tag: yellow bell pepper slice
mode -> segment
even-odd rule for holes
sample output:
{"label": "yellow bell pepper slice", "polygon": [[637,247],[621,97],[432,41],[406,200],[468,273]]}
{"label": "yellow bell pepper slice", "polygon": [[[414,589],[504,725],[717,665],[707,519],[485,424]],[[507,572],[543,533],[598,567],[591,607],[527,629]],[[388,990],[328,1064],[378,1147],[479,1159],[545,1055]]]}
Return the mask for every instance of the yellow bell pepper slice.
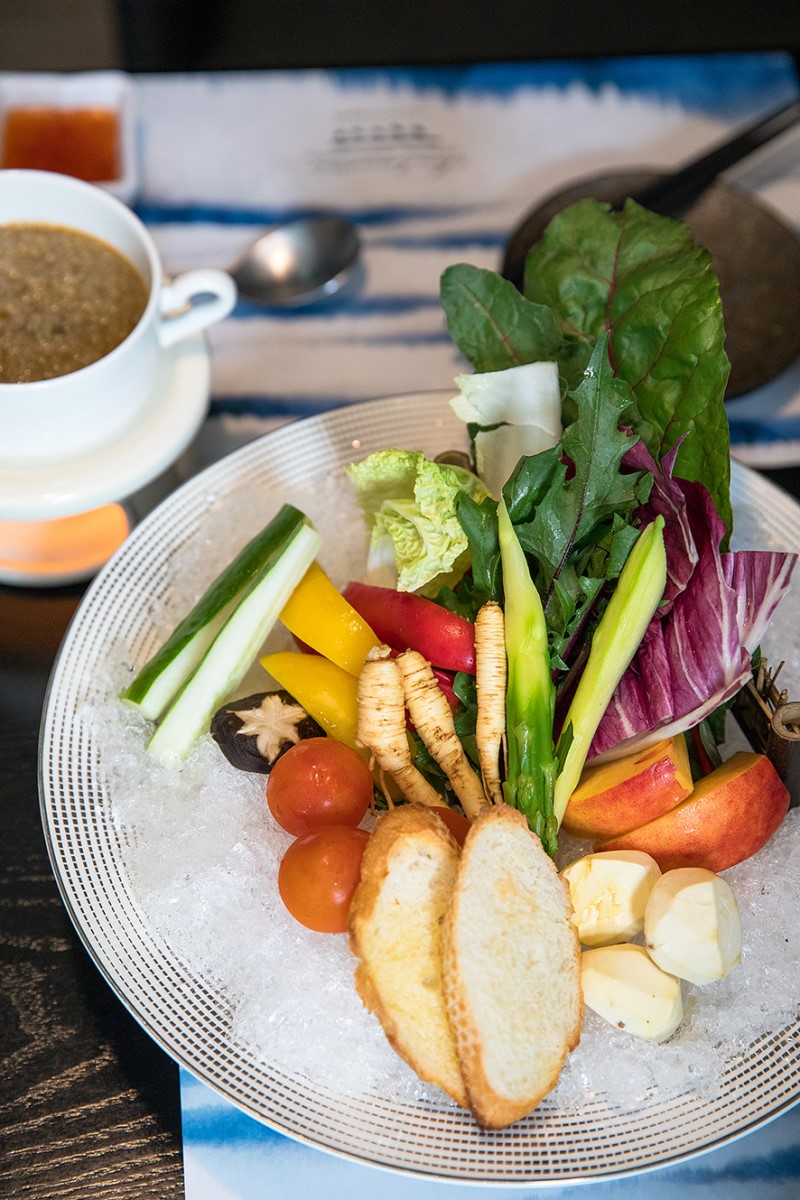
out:
{"label": "yellow bell pepper slice", "polygon": [[295,589],[280,615],[280,619],[289,631],[306,644],[353,676],[358,676],[370,649],[379,644],[379,640],[368,625],[337,589],[319,564],[314,562]]}
{"label": "yellow bell pepper slice", "polygon": [[265,655],[260,661],[265,670],[322,726],[326,733],[356,749],[358,721],[357,678],[323,656],[290,651],[281,651]]}

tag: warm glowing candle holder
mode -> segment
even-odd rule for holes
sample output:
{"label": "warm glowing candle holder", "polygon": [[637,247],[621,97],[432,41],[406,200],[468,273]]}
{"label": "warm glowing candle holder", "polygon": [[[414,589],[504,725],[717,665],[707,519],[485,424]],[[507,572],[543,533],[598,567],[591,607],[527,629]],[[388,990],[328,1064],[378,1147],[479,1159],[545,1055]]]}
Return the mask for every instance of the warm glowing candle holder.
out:
{"label": "warm glowing candle holder", "polygon": [[92,577],[126,539],[132,525],[132,519],[122,504],[113,503],[82,513],[46,521],[0,521],[0,577],[7,582],[25,584],[46,584],[70,582]]}
{"label": "warm glowing candle holder", "polygon": [[15,461],[3,459],[0,436],[0,583],[18,586],[56,586],[89,580],[122,544],[133,526],[175,488],[187,474],[180,460],[202,426],[207,412],[210,389],[210,359],[204,338],[200,334],[168,350],[159,382],[146,410],[119,438],[86,454],[68,456],[61,460]]}

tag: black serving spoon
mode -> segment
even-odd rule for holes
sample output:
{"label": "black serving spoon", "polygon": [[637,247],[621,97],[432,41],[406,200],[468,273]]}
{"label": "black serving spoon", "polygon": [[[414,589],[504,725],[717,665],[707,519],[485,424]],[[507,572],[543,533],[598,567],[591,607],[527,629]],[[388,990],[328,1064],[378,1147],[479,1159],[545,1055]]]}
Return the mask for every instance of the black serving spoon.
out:
{"label": "black serving spoon", "polygon": [[732,364],[726,400],[752,391],[779,375],[800,357],[800,242],[788,226],[754,198],[717,178],[723,172],[800,121],[800,100],[795,99],[671,174],[665,175],[643,168],[592,176],[579,180],[549,196],[526,216],[507,242],[501,273],[522,289],[526,256],[556,213],[580,199],[594,198],[619,208],[627,196],[659,214],[683,218],[696,240],[708,249],[719,281],[726,327],[726,349]]}

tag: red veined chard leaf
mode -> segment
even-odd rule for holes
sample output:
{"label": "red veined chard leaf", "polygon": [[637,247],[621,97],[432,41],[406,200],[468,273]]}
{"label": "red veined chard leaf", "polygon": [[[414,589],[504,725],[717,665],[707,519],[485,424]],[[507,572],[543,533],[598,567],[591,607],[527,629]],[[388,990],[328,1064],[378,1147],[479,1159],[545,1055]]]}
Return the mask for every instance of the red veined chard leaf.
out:
{"label": "red veined chard leaf", "polygon": [[574,205],[556,216],[527,256],[524,291],[527,299],[552,310],[567,342],[584,341],[590,349],[605,331],[609,334],[609,353],[614,371],[632,386],[641,422],[636,430],[656,460],[677,445],[675,475],[704,482],[727,529],[731,531],[729,430],[724,405],[724,393],[730,367],[724,348],[724,323],[718,285],[708,252],[695,244],[686,225],[654,214],[628,200],[620,213],[589,199]]}
{"label": "red veined chard leaf", "polygon": [[495,371],[538,361],[552,361],[562,346],[563,339],[553,314],[546,305],[534,304],[524,298],[513,284],[491,271],[465,264],[457,264],[444,270],[440,284],[441,300],[451,334],[465,355],[480,372]]}

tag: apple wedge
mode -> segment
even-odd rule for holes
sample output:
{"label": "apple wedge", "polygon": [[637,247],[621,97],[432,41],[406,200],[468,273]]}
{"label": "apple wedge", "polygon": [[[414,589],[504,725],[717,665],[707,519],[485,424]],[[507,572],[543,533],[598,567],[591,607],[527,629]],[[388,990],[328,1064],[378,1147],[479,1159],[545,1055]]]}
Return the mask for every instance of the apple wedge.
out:
{"label": "apple wedge", "polygon": [[570,798],[563,819],[563,828],[573,836],[594,839],[605,839],[626,833],[660,817],[683,801],[692,792],[692,779],[685,738],[680,734],[648,748],[611,762],[585,768],[578,786]]}
{"label": "apple wedge", "polygon": [[689,797],[665,814],[622,835],[599,843],[594,850],[638,850],[650,854],[664,872],[680,867],[702,867],[718,873],[750,857],[763,847],[782,822],[789,807],[789,793],[766,755],[739,751],[721,766],[698,782]]}

